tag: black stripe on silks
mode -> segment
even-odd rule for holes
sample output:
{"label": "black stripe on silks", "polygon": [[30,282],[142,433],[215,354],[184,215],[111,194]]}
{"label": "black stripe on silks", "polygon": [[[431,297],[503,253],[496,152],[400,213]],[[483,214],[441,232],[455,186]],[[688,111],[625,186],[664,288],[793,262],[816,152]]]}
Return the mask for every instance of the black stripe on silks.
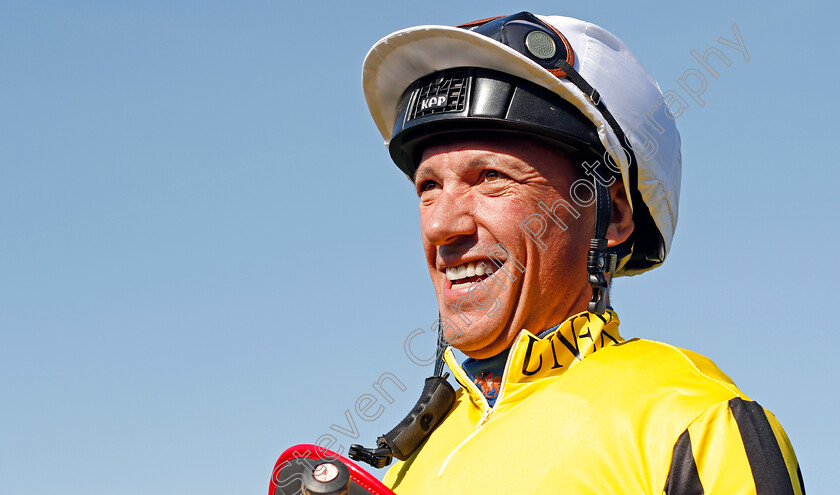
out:
{"label": "black stripe on silks", "polygon": [[738,426],[753,476],[757,495],[794,495],[793,487],[782,452],[763,409],[758,403],[736,397],[729,401],[729,406]]}
{"label": "black stripe on silks", "polygon": [[704,490],[698,472],[692,449],[691,442],[688,430],[685,430],[678,439],[673,449],[671,465],[664,490],[666,495],[704,495]]}
{"label": "black stripe on silks", "polygon": [[805,491],[803,478],[801,472],[801,471],[799,466],[797,462],[797,475],[802,495],[805,495]]}

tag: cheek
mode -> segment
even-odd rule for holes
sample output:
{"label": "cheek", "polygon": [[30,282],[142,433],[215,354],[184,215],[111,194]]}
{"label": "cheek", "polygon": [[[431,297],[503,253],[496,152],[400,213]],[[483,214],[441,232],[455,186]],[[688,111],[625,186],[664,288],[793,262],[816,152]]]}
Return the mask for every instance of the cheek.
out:
{"label": "cheek", "polygon": [[564,272],[575,271],[577,267],[584,271],[590,239],[594,232],[594,221],[592,208],[583,208],[558,193],[554,188],[534,196],[532,200],[515,207],[517,222],[510,222],[526,241],[528,252],[538,260],[542,268],[554,273],[560,271]]}
{"label": "cheek", "polygon": [[576,239],[584,217],[583,212],[576,211],[578,218],[570,211],[558,206],[551,212],[551,208],[559,197],[555,194],[531,195],[527,197],[510,199],[499,198],[484,205],[484,223],[494,236],[507,247],[522,255],[529,253],[537,256],[550,250],[566,250],[570,235]]}
{"label": "cheek", "polygon": [[572,276],[582,281],[586,280],[586,263],[590,241],[594,233],[594,223],[582,211],[576,219],[572,214],[562,218],[567,226],[564,231],[553,223],[546,243],[554,247],[552,252],[542,252],[543,259],[546,259],[549,268],[553,274],[566,277]]}
{"label": "cheek", "polygon": [[523,232],[519,227],[521,222],[532,213],[532,205],[517,198],[484,198],[479,204],[477,210],[481,212],[479,222],[495,237],[504,244],[503,239],[511,240],[524,236]]}

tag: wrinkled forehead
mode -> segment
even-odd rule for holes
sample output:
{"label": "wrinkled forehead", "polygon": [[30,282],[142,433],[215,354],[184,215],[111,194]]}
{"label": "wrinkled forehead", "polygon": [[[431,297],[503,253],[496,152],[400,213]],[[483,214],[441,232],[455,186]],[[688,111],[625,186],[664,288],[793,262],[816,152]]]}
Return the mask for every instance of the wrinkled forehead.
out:
{"label": "wrinkled forehead", "polygon": [[416,148],[418,167],[413,178],[415,183],[429,174],[432,162],[437,167],[455,166],[453,161],[441,163],[437,160],[429,160],[442,153],[450,153],[460,151],[471,151],[486,152],[481,155],[486,159],[474,165],[492,167],[492,157],[502,155],[515,158],[530,166],[538,173],[547,177],[562,173],[576,179],[583,176],[583,168],[579,165],[586,160],[592,161],[593,156],[583,152],[564,149],[546,141],[524,134],[505,132],[479,132],[469,131],[434,135],[425,140]]}

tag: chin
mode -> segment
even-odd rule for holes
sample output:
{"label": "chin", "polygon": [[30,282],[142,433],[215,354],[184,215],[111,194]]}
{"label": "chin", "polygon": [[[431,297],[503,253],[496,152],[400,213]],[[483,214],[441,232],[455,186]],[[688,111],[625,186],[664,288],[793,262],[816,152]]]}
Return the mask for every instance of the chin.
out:
{"label": "chin", "polygon": [[470,357],[481,358],[491,357],[504,350],[512,342],[500,342],[505,329],[501,329],[485,316],[480,316],[484,321],[474,319],[468,327],[453,314],[450,318],[458,323],[460,330],[456,328],[445,332],[449,344]]}

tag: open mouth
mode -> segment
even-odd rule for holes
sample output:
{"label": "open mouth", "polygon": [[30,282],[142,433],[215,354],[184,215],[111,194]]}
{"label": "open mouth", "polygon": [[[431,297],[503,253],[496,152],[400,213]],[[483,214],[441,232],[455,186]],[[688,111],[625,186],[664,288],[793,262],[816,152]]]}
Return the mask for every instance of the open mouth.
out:
{"label": "open mouth", "polygon": [[445,272],[446,277],[450,283],[452,289],[467,288],[473,283],[482,281],[486,279],[499,269],[496,264],[488,260],[479,260],[477,261],[469,262],[458,266],[446,267]]}

